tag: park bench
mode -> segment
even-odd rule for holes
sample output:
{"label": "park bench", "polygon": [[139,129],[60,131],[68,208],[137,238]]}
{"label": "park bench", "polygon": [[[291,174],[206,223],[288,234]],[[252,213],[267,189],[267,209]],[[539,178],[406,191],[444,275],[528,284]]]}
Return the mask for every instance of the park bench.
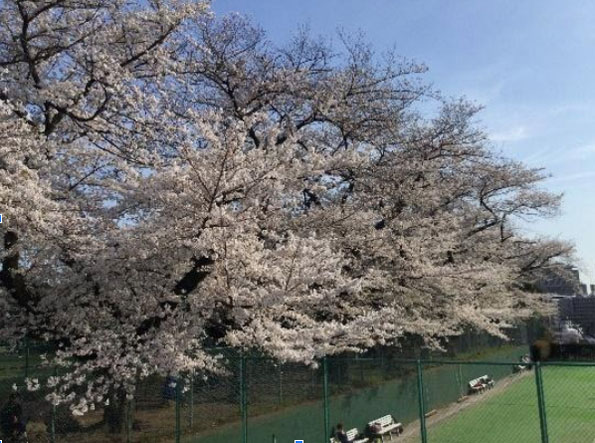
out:
{"label": "park bench", "polygon": [[520,363],[514,366],[513,369],[514,372],[520,372],[531,369],[531,360],[529,356],[525,355],[520,358]]}
{"label": "park bench", "polygon": [[482,378],[485,385],[488,389],[490,389],[494,386],[495,382],[492,378],[487,375],[482,376]]}
{"label": "park bench", "polygon": [[[394,433],[398,435],[403,432],[403,426],[400,422],[396,422],[392,416],[393,415],[387,415],[380,418],[374,420],[368,423],[368,427],[371,431],[374,436],[379,437],[384,441],[384,436],[388,435],[391,440]],[[377,429],[374,428],[377,424]]]}
{"label": "park bench", "polygon": [[474,393],[483,392],[486,388],[486,386],[484,385],[482,377],[478,377],[478,378],[473,379],[468,382],[469,389],[469,393]]}
{"label": "park bench", "polygon": [[[347,437],[349,442],[356,443],[366,443],[370,440],[366,437],[362,438],[357,438],[361,435],[360,434],[357,428],[353,428],[346,432]],[[339,443],[337,439],[333,437],[330,438],[330,443]]]}
{"label": "park bench", "polygon": [[483,375],[483,376],[473,379],[468,382],[469,392],[472,393],[482,392],[489,388],[493,387],[494,381],[490,379],[489,375]]}

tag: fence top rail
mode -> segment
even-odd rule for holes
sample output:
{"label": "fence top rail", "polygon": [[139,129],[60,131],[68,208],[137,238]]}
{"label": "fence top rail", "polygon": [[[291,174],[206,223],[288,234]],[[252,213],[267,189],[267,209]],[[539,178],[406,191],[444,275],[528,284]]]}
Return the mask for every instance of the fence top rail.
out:
{"label": "fence top rail", "polygon": [[[526,363],[519,361],[496,361],[474,360],[451,360],[429,359],[392,359],[391,361],[396,363],[415,364],[419,361],[423,365],[471,365],[482,365],[505,366],[518,365],[520,364],[525,365]],[[542,366],[595,366],[595,361],[540,361],[538,362],[530,362],[529,364],[539,364]]]}
{"label": "fence top rail", "polygon": [[584,366],[590,367],[588,366],[595,366],[595,361],[542,361],[544,362],[540,362],[541,366],[575,366],[579,367]]}

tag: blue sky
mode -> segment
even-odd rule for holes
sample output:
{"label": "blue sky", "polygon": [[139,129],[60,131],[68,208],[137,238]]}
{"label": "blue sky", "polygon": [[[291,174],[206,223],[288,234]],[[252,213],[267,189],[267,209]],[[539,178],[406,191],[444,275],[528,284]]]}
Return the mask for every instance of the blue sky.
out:
{"label": "blue sky", "polygon": [[507,155],[533,166],[546,168],[553,176],[547,183],[548,189],[565,194],[561,217],[523,227],[529,232],[568,239],[576,243],[583,279],[595,283],[595,28],[595,2],[576,0],[570,2],[543,0],[450,0],[213,0],[213,9],[218,13],[239,12],[250,16],[266,30],[272,41],[281,43],[287,41],[300,25],[307,24],[315,34],[333,37],[338,27],[352,32],[363,31],[379,53],[394,46],[400,55],[426,63],[431,68],[426,78],[447,96],[464,96],[486,106],[480,115],[481,124],[491,136],[495,147]]}

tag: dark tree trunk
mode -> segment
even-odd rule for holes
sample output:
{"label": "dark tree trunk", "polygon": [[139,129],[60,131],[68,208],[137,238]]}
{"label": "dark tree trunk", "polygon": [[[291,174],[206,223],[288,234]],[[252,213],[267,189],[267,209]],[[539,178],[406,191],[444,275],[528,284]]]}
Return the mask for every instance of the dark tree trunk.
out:
{"label": "dark tree trunk", "polygon": [[4,242],[3,246],[5,251],[11,251],[5,257],[2,262],[2,269],[0,272],[0,284],[8,291],[19,306],[30,312],[31,308],[29,304],[31,297],[26,287],[23,275],[18,273],[20,264],[20,255],[16,246],[18,242],[18,234],[13,231],[7,231],[4,235]]}
{"label": "dark tree trunk", "polygon": [[122,388],[110,391],[109,400],[109,405],[105,406],[104,411],[104,422],[106,423],[109,433],[116,434],[125,433],[127,423],[131,422],[132,417],[128,415],[132,413],[132,407],[128,412],[127,408],[126,391]]}

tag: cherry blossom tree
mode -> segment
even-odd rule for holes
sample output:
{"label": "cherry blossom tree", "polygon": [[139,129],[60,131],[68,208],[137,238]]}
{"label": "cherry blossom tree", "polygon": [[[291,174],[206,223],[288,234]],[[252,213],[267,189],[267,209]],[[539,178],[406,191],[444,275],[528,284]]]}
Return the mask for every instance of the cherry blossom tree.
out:
{"label": "cherry blossom tree", "polygon": [[[510,325],[548,307],[526,288],[542,270],[569,256],[573,248],[562,242],[526,237],[515,226],[519,220],[555,215],[560,198],[540,188],[545,174],[496,154],[474,120],[479,108],[462,101],[444,99],[423,82],[425,67],[390,54],[380,58],[360,39],[341,34],[342,51],[301,31],[286,47],[275,47],[261,30],[239,16],[213,19],[204,3],[157,0],[151,2],[66,0],[35,2],[9,0],[0,3],[0,127],[7,136],[0,141],[0,201],[4,215],[0,302],[3,309],[0,338],[14,344],[25,336],[58,344],[50,363],[64,367],[64,375],[50,379],[53,403],[69,402],[76,414],[117,395],[133,396],[136,381],[151,374],[210,373],[225,366],[208,348],[216,344],[263,352],[280,360],[313,364],[322,356],[399,342],[404,336],[417,335],[431,345],[468,327],[502,336]],[[429,116],[418,104],[430,102],[437,111]]]}

